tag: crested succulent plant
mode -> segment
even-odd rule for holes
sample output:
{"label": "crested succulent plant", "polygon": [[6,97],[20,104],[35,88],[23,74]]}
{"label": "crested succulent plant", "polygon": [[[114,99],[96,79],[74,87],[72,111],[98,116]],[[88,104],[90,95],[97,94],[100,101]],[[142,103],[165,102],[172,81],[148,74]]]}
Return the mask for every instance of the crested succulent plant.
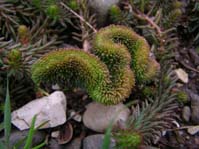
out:
{"label": "crested succulent plant", "polygon": [[32,67],[31,71],[33,80],[38,86],[42,83],[60,83],[64,82],[72,84],[72,86],[77,87],[81,87],[85,88],[90,96],[95,100],[102,103],[107,104],[114,104],[118,103],[122,101],[129,96],[133,87],[135,82],[142,83],[147,81],[153,77],[157,73],[158,67],[154,68],[152,73],[148,68],[151,65],[156,66],[149,56],[150,51],[149,46],[145,39],[134,32],[130,29],[128,27],[112,25],[107,27],[100,30],[95,36],[93,43],[93,47],[92,54],[87,53],[80,50],[70,49],[62,49],[55,51],[49,53],[36,62]]}

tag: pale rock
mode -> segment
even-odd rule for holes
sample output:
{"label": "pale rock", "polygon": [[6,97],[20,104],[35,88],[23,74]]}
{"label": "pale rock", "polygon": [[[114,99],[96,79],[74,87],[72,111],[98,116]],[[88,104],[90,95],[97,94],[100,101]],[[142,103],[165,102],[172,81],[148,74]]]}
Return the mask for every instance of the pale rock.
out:
{"label": "pale rock", "polygon": [[52,84],[52,89],[55,90],[60,90],[61,89],[59,85],[58,84],[54,84],[53,86]]}
{"label": "pale rock", "polygon": [[182,111],[182,115],[183,119],[187,122],[189,122],[191,115],[191,110],[189,106],[185,106]]}
{"label": "pale rock", "polygon": [[89,0],[89,4],[90,6],[96,14],[98,16],[96,17],[99,24],[101,25],[105,22],[108,12],[108,11],[112,5],[116,4],[120,1],[118,0]]}
{"label": "pale rock", "polygon": [[81,149],[82,139],[83,138],[76,138],[74,139],[69,143],[63,145],[62,143],[62,145],[58,143],[59,142],[55,139],[52,139],[52,137],[49,141],[48,149]]}
{"label": "pale rock", "polygon": [[76,138],[74,139],[69,143],[64,146],[64,149],[81,149],[82,142],[82,138]]}
{"label": "pale rock", "polygon": [[[25,141],[22,142],[22,140],[26,140],[27,136],[28,136],[29,132],[28,130],[20,131],[15,130],[11,132],[9,139],[9,143],[10,147],[9,149],[14,149],[14,146],[20,142],[22,143],[16,148],[19,149],[24,149]],[[32,140],[31,144],[32,142],[32,146],[36,146],[42,143],[42,141],[43,143],[45,139],[47,134],[43,131],[36,131],[33,136]],[[5,141],[5,135],[4,137],[0,137],[0,141],[3,142]],[[2,148],[0,147],[0,149],[4,149]]]}
{"label": "pale rock", "polygon": [[189,92],[188,90],[189,96],[191,100],[191,108],[192,114],[191,115],[191,119],[195,124],[199,124],[199,95],[189,90]]}
{"label": "pale rock", "polygon": [[34,100],[28,103],[19,109],[13,112],[12,113],[12,124],[13,124],[18,128],[21,130],[24,130],[30,128],[32,120],[35,115],[37,115],[35,125],[35,127],[39,127],[38,126],[45,123],[46,121],[46,124],[39,129],[45,128],[49,128],[58,126],[66,122],[66,98],[63,92],[59,91],[57,91],[48,96],[43,97],[39,99]]}
{"label": "pale rock", "polygon": [[124,123],[128,118],[130,113],[130,111],[125,105],[121,104],[109,106],[105,106],[105,105],[98,103],[94,102],[87,105],[87,108],[83,116],[83,122],[86,127],[97,132],[105,132],[106,128],[108,128],[109,124],[114,118],[113,127],[114,128],[116,129],[120,127],[120,124]]}
{"label": "pale rock", "polygon": [[[104,139],[104,135],[102,134],[97,134],[95,135],[86,136],[88,137],[84,138],[83,143],[83,149],[102,149],[102,147]],[[116,144],[115,140],[111,138],[110,142],[109,149],[114,149]]]}
{"label": "pale rock", "polygon": [[51,137],[54,138],[58,138],[60,134],[60,132],[58,131],[54,131],[51,133]]}
{"label": "pale rock", "polygon": [[180,80],[184,83],[188,83],[188,74],[182,69],[180,68],[175,70],[176,75],[178,78]]}
{"label": "pale rock", "polygon": [[70,113],[70,117],[72,117],[72,119],[78,122],[81,122],[82,120],[82,116],[73,110],[71,110]]}
{"label": "pale rock", "polygon": [[193,126],[188,128],[188,130],[187,130],[189,134],[194,135],[199,132],[199,125],[195,126]]}

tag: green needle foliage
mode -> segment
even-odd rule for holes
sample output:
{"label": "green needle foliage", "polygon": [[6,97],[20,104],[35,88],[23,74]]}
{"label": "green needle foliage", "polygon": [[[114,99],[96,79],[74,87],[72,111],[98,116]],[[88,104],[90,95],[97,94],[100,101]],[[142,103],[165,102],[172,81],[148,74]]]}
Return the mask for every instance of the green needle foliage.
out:
{"label": "green needle foliage", "polygon": [[[33,81],[38,85],[42,83],[58,83],[60,84],[64,82],[70,84],[74,87],[80,87],[85,88],[90,96],[95,100],[102,103],[107,104],[116,104],[122,101],[129,96],[134,85],[136,80],[138,82],[145,82],[152,78],[156,73],[158,68],[153,64],[154,61],[150,60],[149,53],[150,52],[149,47],[145,39],[134,32],[130,29],[126,27],[122,26],[117,26],[113,25],[100,30],[96,35],[94,39],[93,46],[94,47],[92,51],[94,55],[79,50],[69,49],[63,49],[51,52],[42,58],[32,66],[31,72]],[[148,69],[151,65],[155,67],[153,72],[149,71]]]}
{"label": "green needle foliage", "polygon": [[8,149],[9,149],[9,141],[11,129],[11,109],[10,102],[9,87],[9,81],[7,77],[7,86],[6,97],[4,111],[4,126],[5,142],[5,148]]}
{"label": "green needle foliage", "polygon": [[116,132],[113,134],[118,146],[123,148],[130,149],[136,149],[145,144],[149,144],[153,143],[156,136],[160,136],[162,131],[170,127],[172,122],[176,116],[175,112],[174,111],[178,106],[176,102],[175,102],[177,98],[176,94],[172,90],[176,85],[176,80],[177,82],[176,76],[173,74],[171,69],[168,69],[168,63],[163,63],[161,69],[162,67],[162,70],[160,76],[159,86],[157,90],[153,99],[145,100],[147,101],[142,102],[142,105],[138,104],[134,106],[133,113],[130,117],[128,123],[127,121],[126,126],[124,130],[120,130]]}

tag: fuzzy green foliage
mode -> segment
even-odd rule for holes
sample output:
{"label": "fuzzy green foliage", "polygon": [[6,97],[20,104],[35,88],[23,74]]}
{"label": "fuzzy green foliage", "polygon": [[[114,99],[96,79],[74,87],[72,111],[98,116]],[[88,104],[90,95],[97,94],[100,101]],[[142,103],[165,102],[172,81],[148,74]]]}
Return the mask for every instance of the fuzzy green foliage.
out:
{"label": "fuzzy green foliage", "polygon": [[177,92],[177,99],[179,103],[187,103],[188,101],[188,94],[187,96],[186,92],[182,91],[178,91],[180,92]]}
{"label": "fuzzy green foliage", "polygon": [[116,20],[119,16],[120,18],[122,14],[122,12],[118,6],[117,5],[113,5],[113,7],[112,5],[109,11],[109,15],[110,14],[112,20]]}
{"label": "fuzzy green foliage", "polygon": [[32,70],[32,77],[36,84],[42,82],[57,83],[57,80],[68,82],[74,86],[79,86],[85,88],[88,92],[91,97],[97,101],[107,104],[114,104],[119,102],[127,98],[131,91],[133,84],[133,74],[130,69],[126,68],[120,72],[120,80],[118,77],[118,82],[112,83],[107,66],[94,56],[85,52],[71,49],[69,50],[63,50],[65,49],[56,51],[50,53],[41,59],[35,64],[33,65]]}
{"label": "fuzzy green foliage", "polygon": [[108,14],[109,12],[109,17],[111,22],[114,24],[129,26],[131,26],[132,22],[133,24],[132,20],[132,16],[128,13],[130,12],[128,12],[121,10],[119,6],[117,5],[112,5],[110,8]]}
{"label": "fuzzy green foliage", "polygon": [[[136,81],[140,83],[147,81],[153,77],[156,73],[158,69],[158,66],[156,61],[152,60],[149,56],[150,51],[149,46],[146,40],[145,39],[134,32],[129,28],[122,26],[114,25],[110,26],[100,30],[96,35],[94,41],[94,47],[92,52],[96,55],[107,65],[109,69],[111,74],[114,75],[117,70],[126,65],[130,64],[130,66],[134,72],[135,73]],[[152,66],[154,66],[153,72],[151,72],[151,69],[147,69]]]}
{"label": "fuzzy green foliage", "polygon": [[79,6],[77,0],[69,0],[67,4],[70,8],[74,10],[78,10],[79,8]]}
{"label": "fuzzy green foliage", "polygon": [[58,19],[59,15],[59,11],[60,11],[58,6],[55,4],[50,5],[47,9],[46,12],[46,13],[49,17],[55,20]]}
{"label": "fuzzy green foliage", "polygon": [[17,50],[18,49],[14,49],[8,53],[8,64],[12,69],[16,69],[17,70],[18,68],[19,70],[22,64],[22,55],[21,51]]}
{"label": "fuzzy green foliage", "polygon": [[153,86],[144,86],[143,90],[142,88],[142,92],[144,96],[145,97],[154,97],[156,88]]}
{"label": "fuzzy green foliage", "polygon": [[17,31],[19,38],[23,37],[27,35],[29,31],[27,27],[28,26],[22,25],[20,25],[17,30]]}
{"label": "fuzzy green foliage", "polygon": [[[42,58],[32,66],[32,78],[36,84],[44,83],[60,83],[65,82],[70,84],[75,87],[81,87],[85,88],[90,96],[95,100],[102,103],[107,104],[116,104],[122,101],[130,95],[131,90],[135,83],[135,79],[139,82],[144,82],[149,79],[147,66],[151,64],[149,56],[149,47],[145,39],[138,35],[130,29],[126,27],[120,26],[115,26],[113,25],[100,30],[96,35],[94,39],[93,46],[94,47],[92,51],[95,55],[90,54],[79,50],[69,49],[65,49],[54,51],[48,54]],[[150,77],[154,76],[156,72],[155,70],[153,74],[150,71]],[[131,71],[130,66],[132,69]]]}
{"label": "fuzzy green foliage", "polygon": [[122,148],[129,149],[136,149],[140,147],[138,146],[140,146],[142,142],[142,138],[140,134],[134,131],[130,130],[123,130],[123,132],[119,132],[114,134],[114,138],[117,140],[116,143],[116,144],[118,147],[119,148],[124,149]]}

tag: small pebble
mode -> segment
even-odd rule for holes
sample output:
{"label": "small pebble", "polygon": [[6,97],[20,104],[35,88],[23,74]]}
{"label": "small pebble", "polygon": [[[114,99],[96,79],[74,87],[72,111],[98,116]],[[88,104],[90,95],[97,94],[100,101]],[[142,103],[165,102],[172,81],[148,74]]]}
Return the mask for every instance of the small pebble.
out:
{"label": "small pebble", "polygon": [[81,122],[82,120],[82,116],[76,112],[72,110],[70,113],[70,117],[72,117],[72,119],[78,122]]}
{"label": "small pebble", "polygon": [[55,131],[51,133],[51,137],[54,138],[58,138],[60,133],[58,132],[60,131]]}
{"label": "small pebble", "polygon": [[184,83],[188,83],[188,75],[183,69],[179,68],[180,69],[176,69],[175,72],[179,80],[180,80]]}
{"label": "small pebble", "polygon": [[187,122],[189,122],[191,115],[191,110],[189,106],[185,106],[182,111],[182,118]]}
{"label": "small pebble", "polygon": [[[83,141],[83,149],[102,149],[102,147],[104,136],[103,134],[96,134],[98,135],[93,135],[86,137]],[[113,149],[115,145],[115,142],[112,138],[111,140],[109,149]]]}
{"label": "small pebble", "polygon": [[187,129],[189,130],[187,130],[189,134],[194,135],[199,132],[199,125],[195,126],[193,126],[189,128]]}

